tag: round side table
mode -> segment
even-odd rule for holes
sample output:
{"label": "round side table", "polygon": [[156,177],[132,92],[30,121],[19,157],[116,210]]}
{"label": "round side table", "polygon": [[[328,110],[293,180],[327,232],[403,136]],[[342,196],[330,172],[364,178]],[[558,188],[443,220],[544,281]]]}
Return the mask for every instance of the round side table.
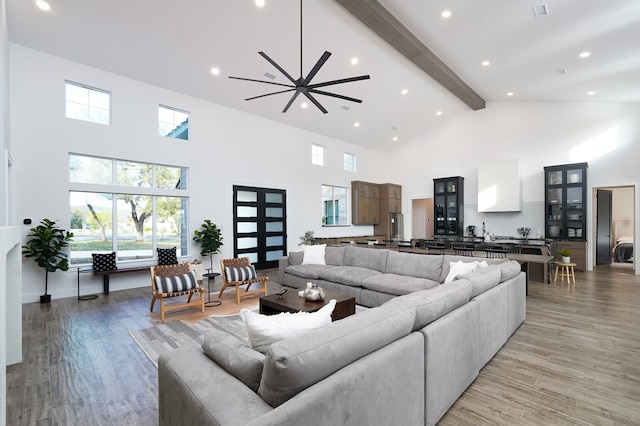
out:
{"label": "round side table", "polygon": [[222,301],[218,300],[211,300],[210,296],[211,292],[210,286],[213,280],[213,282],[215,282],[215,278],[220,275],[220,273],[214,272],[209,272],[211,273],[206,273],[202,275],[205,278],[207,278],[208,299],[205,303],[205,306],[208,307],[218,306],[222,304]]}

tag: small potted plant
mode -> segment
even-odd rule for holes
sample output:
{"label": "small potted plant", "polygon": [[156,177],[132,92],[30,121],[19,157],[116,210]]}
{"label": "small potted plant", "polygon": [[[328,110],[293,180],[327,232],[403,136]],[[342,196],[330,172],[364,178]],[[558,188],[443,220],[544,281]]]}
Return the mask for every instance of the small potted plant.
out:
{"label": "small potted plant", "polygon": [[210,271],[213,272],[213,255],[220,253],[220,248],[223,244],[223,239],[220,228],[218,228],[216,224],[207,219],[201,226],[201,230],[194,230],[194,234],[193,241],[200,245],[201,252],[199,253],[203,256],[210,256]]}
{"label": "small potted plant", "polygon": [[570,250],[566,249],[559,250],[561,251],[559,252],[562,257],[562,262],[566,264],[570,263],[571,262],[570,255]]}
{"label": "small potted plant", "polygon": [[305,232],[305,234],[304,235],[300,237],[301,243],[300,241],[299,246],[302,245],[315,245],[316,243],[313,230],[312,230]]}
{"label": "small potted plant", "polygon": [[44,269],[45,273],[45,294],[40,296],[40,303],[50,303],[51,296],[48,292],[48,273],[58,270],[67,271],[69,267],[68,256],[64,249],[65,247],[69,246],[73,233],[67,231],[59,228],[55,225],[56,221],[52,221],[44,218],[39,226],[30,229],[31,233],[27,235],[28,240],[22,247],[22,253],[27,258],[33,258],[37,265]]}

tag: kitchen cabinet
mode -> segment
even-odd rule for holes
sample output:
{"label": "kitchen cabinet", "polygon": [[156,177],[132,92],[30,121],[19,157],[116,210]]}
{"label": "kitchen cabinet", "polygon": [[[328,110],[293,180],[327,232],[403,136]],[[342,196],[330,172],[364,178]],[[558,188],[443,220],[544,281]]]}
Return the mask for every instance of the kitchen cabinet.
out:
{"label": "kitchen cabinet", "polygon": [[352,225],[374,225],[380,223],[380,206],[379,185],[374,183],[359,181],[352,181]]}
{"label": "kitchen cabinet", "polygon": [[464,177],[453,177],[434,179],[434,236],[463,236],[464,222]]}
{"label": "kitchen cabinet", "polygon": [[564,241],[587,241],[587,163],[578,163],[544,167],[545,189],[545,235],[548,239]]}

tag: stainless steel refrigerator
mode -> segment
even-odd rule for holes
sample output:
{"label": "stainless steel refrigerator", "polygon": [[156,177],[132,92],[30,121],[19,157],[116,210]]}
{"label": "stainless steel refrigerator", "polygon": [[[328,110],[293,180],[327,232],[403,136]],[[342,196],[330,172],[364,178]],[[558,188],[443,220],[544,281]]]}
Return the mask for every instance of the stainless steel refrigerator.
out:
{"label": "stainless steel refrigerator", "polygon": [[388,230],[389,228],[389,239],[394,240],[404,240],[403,217],[403,213],[396,213],[390,212],[388,217],[389,225]]}

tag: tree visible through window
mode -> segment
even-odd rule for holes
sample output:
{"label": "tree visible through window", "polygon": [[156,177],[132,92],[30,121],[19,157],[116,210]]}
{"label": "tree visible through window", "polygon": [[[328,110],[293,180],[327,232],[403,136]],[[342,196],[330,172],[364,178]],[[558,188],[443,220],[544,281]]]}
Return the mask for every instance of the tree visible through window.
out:
{"label": "tree visible through window", "polygon": [[[74,233],[70,259],[72,264],[91,262],[91,253],[116,251],[119,261],[126,260],[154,258],[156,248],[170,248],[175,246],[179,255],[187,255],[188,238],[186,221],[188,208],[188,198],[178,194],[186,188],[187,168],[92,157],[70,154],[70,223]],[[93,191],[77,189],[93,187]]]}

